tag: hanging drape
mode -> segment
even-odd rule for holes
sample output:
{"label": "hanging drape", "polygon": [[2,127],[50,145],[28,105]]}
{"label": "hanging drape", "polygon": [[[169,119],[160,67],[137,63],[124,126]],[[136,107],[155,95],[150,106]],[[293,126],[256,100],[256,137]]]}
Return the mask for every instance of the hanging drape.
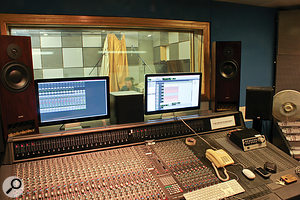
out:
{"label": "hanging drape", "polygon": [[123,35],[121,40],[118,39],[115,35],[116,34],[108,34],[106,39],[104,43],[103,52],[104,53],[100,72],[101,75],[109,75],[110,79],[110,90],[111,92],[116,91],[120,91],[121,87],[125,85],[125,79],[128,75],[128,67],[127,52],[126,47],[125,36]]}
{"label": "hanging drape", "polygon": [[109,76],[109,60],[108,45],[108,38],[107,36],[104,42],[103,49],[102,61],[100,71],[100,75],[103,76]]}

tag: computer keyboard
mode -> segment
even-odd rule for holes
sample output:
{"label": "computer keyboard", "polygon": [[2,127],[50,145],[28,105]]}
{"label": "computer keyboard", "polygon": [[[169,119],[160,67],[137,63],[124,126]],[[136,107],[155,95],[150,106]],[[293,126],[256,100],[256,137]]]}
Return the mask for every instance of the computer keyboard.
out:
{"label": "computer keyboard", "polygon": [[187,193],[182,196],[184,196],[186,200],[216,200],[224,198],[235,195],[240,193],[245,192],[245,191],[241,185],[234,179],[232,180],[231,180],[213,185],[208,187],[203,188]]}

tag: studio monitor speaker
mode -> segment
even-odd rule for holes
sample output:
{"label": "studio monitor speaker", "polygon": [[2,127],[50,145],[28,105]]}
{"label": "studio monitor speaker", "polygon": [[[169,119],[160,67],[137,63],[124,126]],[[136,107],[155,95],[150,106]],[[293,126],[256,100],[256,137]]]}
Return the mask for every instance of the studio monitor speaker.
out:
{"label": "studio monitor speaker", "polygon": [[247,87],[246,90],[246,119],[256,119],[271,120],[272,118],[272,113],[273,99],[274,91],[273,87]]}
{"label": "studio monitor speaker", "polygon": [[241,41],[217,41],[213,42],[212,51],[212,83],[211,87],[212,107],[213,110],[216,111],[239,110],[240,84],[241,58]]}
{"label": "studio monitor speaker", "polygon": [[0,75],[1,79],[0,84],[0,111],[2,131],[5,141],[10,134],[11,136],[32,133],[38,133],[37,111],[34,86],[33,81],[34,81],[33,74],[32,56],[31,49],[31,42],[30,37],[16,36],[0,36]]}

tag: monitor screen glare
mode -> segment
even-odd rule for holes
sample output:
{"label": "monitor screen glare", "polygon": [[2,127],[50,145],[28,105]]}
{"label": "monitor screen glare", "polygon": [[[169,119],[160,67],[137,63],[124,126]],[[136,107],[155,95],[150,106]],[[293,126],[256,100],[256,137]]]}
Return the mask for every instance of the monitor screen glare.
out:
{"label": "monitor screen glare", "polygon": [[38,106],[40,122],[42,125],[49,124],[56,124],[64,122],[81,121],[87,119],[100,118],[104,118],[109,115],[108,104],[108,78],[102,78],[88,79],[62,79],[44,80],[36,81],[37,92],[38,98]]}
{"label": "monitor screen glare", "polygon": [[145,96],[146,100],[146,114],[151,114],[167,112],[172,112],[182,110],[199,109],[200,107],[201,77],[201,73],[186,73],[184,74],[160,74],[146,75],[146,92]]}

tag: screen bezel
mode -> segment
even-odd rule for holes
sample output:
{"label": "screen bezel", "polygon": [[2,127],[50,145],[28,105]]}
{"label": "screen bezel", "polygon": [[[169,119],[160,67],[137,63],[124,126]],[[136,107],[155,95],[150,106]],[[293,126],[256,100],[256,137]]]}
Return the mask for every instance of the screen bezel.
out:
{"label": "screen bezel", "polygon": [[[107,76],[101,76],[99,77],[83,77],[69,78],[65,78],[45,79],[38,79],[34,80],[35,89],[35,93],[37,105],[38,118],[39,126],[44,126],[62,124],[79,122],[86,121],[102,119],[105,119],[110,117],[110,101],[109,82],[109,77]],[[104,80],[106,81],[107,99],[106,97],[107,105],[107,114],[105,115],[89,117],[76,118],[72,119],[63,120],[47,122],[41,122],[41,118],[39,102],[38,83],[54,82],[71,81],[78,81],[82,80]]]}
{"label": "screen bezel", "polygon": [[[145,107],[144,107],[146,115],[157,114],[167,113],[181,111],[186,111],[191,110],[200,109],[201,99],[201,93],[202,77],[202,73],[200,72],[191,72],[189,73],[169,73],[151,74],[146,74],[145,77]],[[153,77],[168,76],[185,76],[188,75],[198,75],[200,76],[199,87],[199,92],[198,105],[189,107],[172,109],[163,110],[155,111],[149,111],[147,110],[148,102],[147,93],[148,95],[148,81],[147,81],[149,77]]]}

